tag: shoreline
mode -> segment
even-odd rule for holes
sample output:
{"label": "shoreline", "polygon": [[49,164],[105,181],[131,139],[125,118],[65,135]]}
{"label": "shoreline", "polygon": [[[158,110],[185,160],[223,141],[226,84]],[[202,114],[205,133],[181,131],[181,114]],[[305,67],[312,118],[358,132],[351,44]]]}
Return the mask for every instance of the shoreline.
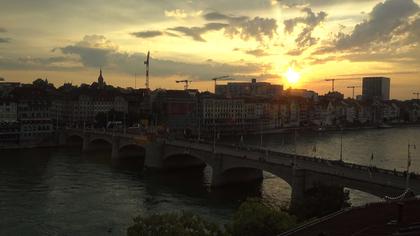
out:
{"label": "shoreline", "polygon": [[[289,127],[291,128],[286,128],[267,130],[260,132],[252,132],[244,135],[259,135],[261,134],[266,135],[285,134],[289,134],[295,131],[304,131],[320,133],[333,132],[338,132],[342,129],[335,128],[328,128],[324,130],[314,130],[314,128],[308,127]],[[8,146],[4,146],[0,145],[0,150],[13,150],[25,149],[48,148],[53,148],[66,146],[58,144],[58,142],[53,143],[35,144],[24,144]],[[367,130],[393,129],[396,128],[419,128],[420,124],[416,123],[411,124],[393,124],[392,126],[384,128],[372,126],[362,127],[349,127],[343,128],[342,131],[354,131],[352,132]],[[240,135],[225,135],[221,134],[221,136],[228,137],[236,137]]]}
{"label": "shoreline", "polygon": [[[410,124],[393,124],[388,127],[369,126],[355,127],[345,127],[341,129],[340,128],[332,127],[328,127],[324,130],[316,130],[312,127],[294,127],[277,129],[269,130],[264,130],[261,132],[253,132],[249,133],[250,135],[271,134],[280,134],[291,133],[294,131],[305,131],[321,133],[329,132],[348,131],[353,131],[374,130],[386,129],[403,128],[416,128],[420,127],[420,123],[414,123]],[[225,135],[228,136],[232,136],[230,135]]]}

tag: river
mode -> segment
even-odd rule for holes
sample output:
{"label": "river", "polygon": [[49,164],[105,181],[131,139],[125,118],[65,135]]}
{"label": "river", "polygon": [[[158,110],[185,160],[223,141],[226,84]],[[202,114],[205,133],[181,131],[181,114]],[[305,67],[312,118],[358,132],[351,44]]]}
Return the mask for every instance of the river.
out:
{"label": "river", "polygon": [[[111,161],[110,152],[98,152],[85,154],[76,148],[53,148],[45,149],[0,151],[0,235],[123,235],[135,216],[139,214],[149,214],[182,210],[192,212],[218,223],[226,223],[243,200],[250,196],[259,197],[268,202],[280,205],[287,205],[290,199],[291,189],[284,181],[268,173],[264,173],[265,180],[258,184],[238,186],[214,190],[208,187],[210,170],[206,168],[203,173],[197,172],[193,173],[177,172],[166,173],[143,170],[137,159],[129,159],[118,161]],[[294,135],[279,134],[263,136],[263,145],[276,150],[303,154],[320,156],[330,159],[339,159],[341,136],[343,141],[343,161],[369,165],[372,153],[374,157],[372,164],[379,167],[405,170],[407,161],[407,142],[417,143],[419,149],[412,151],[412,171],[420,172],[420,128],[394,128],[392,129],[356,131],[296,134],[297,145],[294,145]],[[351,201],[354,206],[381,199],[359,191],[350,190]],[[259,144],[260,136],[253,136],[244,138],[244,143]],[[237,142],[239,138],[230,138],[229,142]]]}

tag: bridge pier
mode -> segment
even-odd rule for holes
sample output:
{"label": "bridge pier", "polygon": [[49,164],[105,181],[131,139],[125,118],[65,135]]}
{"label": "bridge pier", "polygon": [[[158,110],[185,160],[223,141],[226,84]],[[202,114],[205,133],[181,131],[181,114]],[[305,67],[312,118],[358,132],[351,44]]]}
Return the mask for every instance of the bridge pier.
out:
{"label": "bridge pier", "polygon": [[90,139],[89,141],[89,136],[85,134],[84,136],[83,134],[83,138],[82,151],[85,152],[89,150],[89,145]]}
{"label": "bridge pier", "polygon": [[308,187],[306,183],[306,175],[305,170],[295,170],[293,174],[293,177],[291,186],[292,190],[291,199],[291,204],[292,206],[296,204],[298,202],[300,202],[304,200],[304,196],[305,192],[308,188]]}
{"label": "bridge pier", "polygon": [[111,158],[114,159],[118,159],[119,157],[119,139],[117,137],[113,137],[112,140],[112,149]]}
{"label": "bridge pier", "polygon": [[157,141],[148,143],[145,147],[145,166],[149,168],[160,169],[164,167],[163,163],[164,151],[164,141],[158,140]]}
{"label": "bridge pier", "polygon": [[67,138],[65,133],[61,131],[59,132],[58,133],[58,139],[57,137],[58,145],[61,146],[65,146],[67,144],[66,139]]}

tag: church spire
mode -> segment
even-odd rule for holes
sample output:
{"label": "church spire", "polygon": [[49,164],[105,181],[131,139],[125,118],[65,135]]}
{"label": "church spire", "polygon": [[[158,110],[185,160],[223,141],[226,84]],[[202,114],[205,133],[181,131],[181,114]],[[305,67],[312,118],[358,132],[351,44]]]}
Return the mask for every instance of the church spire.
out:
{"label": "church spire", "polygon": [[104,81],[104,79],[102,73],[102,68],[100,68],[100,73],[98,79],[98,84],[100,88],[103,88],[105,84]]}

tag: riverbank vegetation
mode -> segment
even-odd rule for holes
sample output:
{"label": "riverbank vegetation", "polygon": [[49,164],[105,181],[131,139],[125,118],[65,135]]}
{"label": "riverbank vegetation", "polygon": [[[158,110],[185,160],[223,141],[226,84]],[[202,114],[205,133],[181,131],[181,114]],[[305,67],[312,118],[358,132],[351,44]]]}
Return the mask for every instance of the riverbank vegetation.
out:
{"label": "riverbank vegetation", "polygon": [[268,204],[259,199],[253,198],[248,199],[242,203],[232,217],[231,221],[225,225],[221,226],[211,223],[196,215],[184,212],[178,213],[168,213],[159,215],[141,216],[134,218],[134,224],[127,229],[127,236],[200,236],[268,236],[277,235],[290,229],[310,219],[321,217],[325,215],[349,206],[348,199],[348,192],[344,192],[341,187],[318,185],[304,193],[306,200],[290,210]]}

